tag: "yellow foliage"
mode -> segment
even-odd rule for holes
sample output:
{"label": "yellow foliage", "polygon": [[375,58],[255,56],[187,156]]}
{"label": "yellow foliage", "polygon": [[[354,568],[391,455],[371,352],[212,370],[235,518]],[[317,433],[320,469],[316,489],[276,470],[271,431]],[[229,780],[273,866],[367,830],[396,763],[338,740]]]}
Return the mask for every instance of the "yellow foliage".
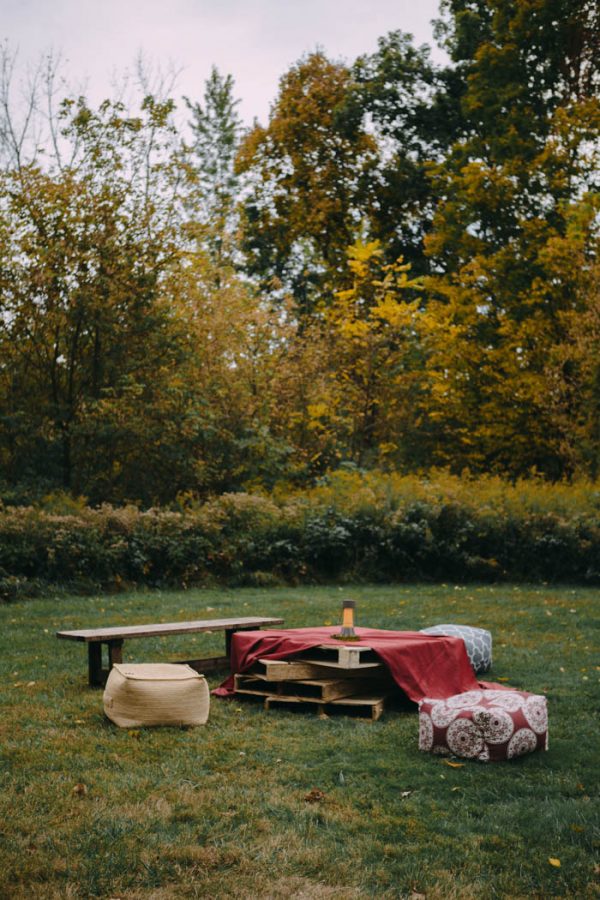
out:
{"label": "yellow foliage", "polygon": [[326,404],[322,402],[318,402],[320,403],[309,404],[307,408],[308,413],[311,419],[319,419],[326,416],[328,411],[328,408]]}

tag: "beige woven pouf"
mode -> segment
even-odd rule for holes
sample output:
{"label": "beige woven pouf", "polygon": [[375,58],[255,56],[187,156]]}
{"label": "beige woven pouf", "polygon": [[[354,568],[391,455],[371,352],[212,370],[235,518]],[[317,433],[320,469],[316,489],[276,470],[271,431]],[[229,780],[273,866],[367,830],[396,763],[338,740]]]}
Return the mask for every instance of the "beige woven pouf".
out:
{"label": "beige woven pouf", "polygon": [[186,664],[115,664],[109,673],[103,697],[104,710],[108,718],[120,727],[200,725],[205,724],[209,716],[210,697],[206,679]]}

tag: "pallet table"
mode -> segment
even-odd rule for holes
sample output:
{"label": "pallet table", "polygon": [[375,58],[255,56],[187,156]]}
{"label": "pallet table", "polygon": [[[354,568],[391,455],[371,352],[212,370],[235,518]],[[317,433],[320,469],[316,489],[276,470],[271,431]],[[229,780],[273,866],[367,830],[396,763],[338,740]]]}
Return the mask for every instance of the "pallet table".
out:
{"label": "pallet table", "polygon": [[288,660],[259,659],[249,672],[234,675],[234,690],[236,695],[263,698],[265,710],[283,706],[309,705],[321,714],[333,711],[356,712],[369,715],[372,720],[378,720],[383,713],[386,697],[396,688],[387,670],[369,647],[348,647],[324,645]]}

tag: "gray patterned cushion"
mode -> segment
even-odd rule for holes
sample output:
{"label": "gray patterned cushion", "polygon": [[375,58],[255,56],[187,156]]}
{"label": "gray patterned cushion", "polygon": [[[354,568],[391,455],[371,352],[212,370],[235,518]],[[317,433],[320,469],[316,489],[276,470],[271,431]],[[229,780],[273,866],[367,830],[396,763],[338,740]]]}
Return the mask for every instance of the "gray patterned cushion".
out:
{"label": "gray patterned cushion", "polygon": [[434,635],[441,635],[459,637],[463,639],[468,656],[475,673],[487,672],[492,666],[492,636],[490,632],[481,628],[463,625],[451,624],[441,624],[420,630],[424,633]]}

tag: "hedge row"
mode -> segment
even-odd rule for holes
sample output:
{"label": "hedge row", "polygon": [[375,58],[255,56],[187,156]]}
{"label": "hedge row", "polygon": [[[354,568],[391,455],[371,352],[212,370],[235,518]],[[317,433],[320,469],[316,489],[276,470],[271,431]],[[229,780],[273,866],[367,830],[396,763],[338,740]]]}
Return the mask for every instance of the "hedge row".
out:
{"label": "hedge row", "polygon": [[573,500],[567,489],[536,488],[505,485],[493,480],[465,483],[464,479],[413,480],[381,476],[338,476],[314,491],[293,495],[228,494],[203,504],[183,503],[181,509],[140,511],[135,507],[77,508],[65,515],[34,507],[0,508],[0,595],[6,600],[48,584],[76,590],[113,589],[138,585],[254,584],[320,582],[336,580],[393,581],[411,580],[452,581],[556,581],[600,584],[600,493],[588,490]]}

